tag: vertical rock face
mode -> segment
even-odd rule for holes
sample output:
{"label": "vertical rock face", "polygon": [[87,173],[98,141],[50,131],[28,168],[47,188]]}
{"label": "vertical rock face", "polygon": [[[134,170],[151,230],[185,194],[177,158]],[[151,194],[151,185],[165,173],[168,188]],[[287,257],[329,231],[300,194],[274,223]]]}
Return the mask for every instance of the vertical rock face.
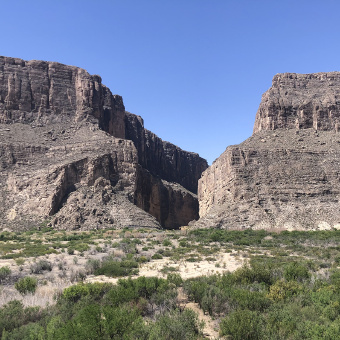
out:
{"label": "vertical rock face", "polygon": [[140,166],[137,173],[137,189],[135,193],[134,201],[136,205],[156,218],[164,228],[178,228],[193,220],[197,220],[199,216],[198,213],[198,201],[196,195],[185,189],[180,185],[176,183],[171,183],[153,175],[148,171]]}
{"label": "vertical rock face", "polygon": [[203,172],[208,166],[207,161],[201,158],[198,154],[185,151],[170,143],[164,141],[154,134],[144,128],[144,124],[142,118],[127,112],[125,122],[126,130],[125,134],[127,139],[132,140],[137,148],[139,163],[153,175],[161,178],[169,182],[174,182],[178,183],[191,192],[197,193],[198,180]]}
{"label": "vertical rock face", "polygon": [[109,89],[102,84],[100,76],[92,76],[82,69],[53,62],[35,61],[24,61],[20,59],[0,57],[0,185],[0,226],[14,229],[29,228],[46,219],[51,220],[52,225],[64,229],[79,228],[86,229],[118,226],[140,226],[176,228],[198,217],[198,203],[195,193],[198,179],[208,164],[196,154],[183,151],[175,146],[162,140],[144,128],[142,118],[126,112],[122,98],[111,93]]}
{"label": "vertical rock face", "polygon": [[91,76],[83,69],[54,62],[36,61],[26,61],[14,58],[0,57],[0,123],[7,123],[20,122],[42,124],[56,123],[67,121],[80,121],[92,117],[97,118],[102,129],[114,136],[125,139],[125,110],[121,96],[113,96],[108,88],[102,85],[100,76]]}
{"label": "vertical rock face", "polygon": [[338,131],[340,119],[340,72],[331,72],[329,73],[303,74],[285,73],[274,76],[271,88],[264,94],[256,116],[254,128],[254,133],[263,130],[288,129],[304,129],[313,128],[317,130],[334,131]]}
{"label": "vertical rock face", "polygon": [[263,96],[256,118],[253,136],[239,145],[231,146],[203,173],[199,183],[198,193],[200,208],[200,219],[196,226],[216,226],[224,228],[239,228],[320,229],[340,226],[340,174],[339,170],[340,158],[340,136],[337,132],[340,109],[340,72],[303,75],[299,74],[279,74],[274,77],[272,86]]}

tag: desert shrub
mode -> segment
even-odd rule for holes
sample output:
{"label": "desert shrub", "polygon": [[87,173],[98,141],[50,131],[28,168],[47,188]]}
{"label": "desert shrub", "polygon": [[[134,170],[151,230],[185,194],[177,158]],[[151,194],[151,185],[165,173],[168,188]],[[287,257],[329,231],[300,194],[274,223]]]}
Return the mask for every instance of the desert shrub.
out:
{"label": "desert shrub", "polygon": [[64,299],[72,302],[76,302],[83,297],[90,295],[93,299],[100,299],[105,294],[115,287],[111,284],[109,283],[101,283],[98,282],[94,283],[90,283],[86,284],[80,283],[76,285],[71,286],[63,290],[62,297]]}
{"label": "desert shrub", "polygon": [[168,273],[167,277],[167,281],[174,284],[177,288],[178,287],[183,283],[183,280],[180,274],[176,273]]}
{"label": "desert shrub", "polygon": [[208,284],[204,279],[198,278],[197,279],[187,280],[185,283],[184,287],[188,294],[190,300],[192,300],[196,302],[197,303],[201,303],[203,297],[208,289],[209,285]]}
{"label": "desert shrub", "polygon": [[338,292],[340,292],[340,269],[333,269],[335,270],[331,271],[330,280],[332,284],[333,285],[335,286]]}
{"label": "desert shrub", "polygon": [[338,300],[339,301],[334,301],[329,304],[323,311],[323,316],[324,316],[329,319],[329,320],[334,321],[339,317],[340,313],[340,301]]}
{"label": "desert shrub", "polygon": [[104,332],[112,339],[147,339],[147,330],[142,318],[137,308],[129,308],[124,305],[118,308],[107,307],[103,309],[104,319]]}
{"label": "desert shrub", "polygon": [[222,299],[223,294],[220,288],[213,286],[209,286],[204,292],[204,293],[200,301],[200,305],[204,312],[208,312],[210,316],[211,315],[215,315],[219,314],[224,311],[225,311],[226,303],[226,299],[223,297]]}
{"label": "desert shrub", "polygon": [[46,260],[39,260],[38,262],[31,265],[30,268],[30,272],[34,274],[39,274],[43,272],[44,271],[52,271],[52,266],[51,262],[50,262]]}
{"label": "desert shrub", "polygon": [[182,247],[188,247],[189,245],[187,241],[185,240],[180,240],[179,242],[179,246]]}
{"label": "desert shrub", "polygon": [[11,275],[11,271],[9,267],[7,266],[5,266],[0,268],[0,282],[6,279],[7,278]]}
{"label": "desert shrub", "polygon": [[147,339],[147,329],[141,317],[137,308],[132,308],[128,306],[122,306],[114,308],[110,306],[99,306],[101,305],[91,303],[81,308],[77,312],[72,319],[63,324],[62,325],[58,319],[54,319],[54,324],[48,324],[50,331],[53,335],[53,339],[86,339],[90,340],[105,339]]}
{"label": "desert shrub", "polygon": [[145,263],[150,261],[150,258],[149,258],[145,256],[139,256],[137,259],[138,262],[141,263]]}
{"label": "desert shrub", "polygon": [[271,300],[276,302],[285,300],[297,294],[302,291],[302,286],[300,285],[295,281],[291,281],[287,282],[283,280],[278,280],[275,284],[271,286],[269,292],[267,296]]}
{"label": "desert shrub", "polygon": [[178,270],[178,268],[171,266],[167,266],[167,265],[163,267],[160,271],[161,273],[166,274],[170,272],[177,272]]}
{"label": "desert shrub", "polygon": [[[24,308],[22,302],[17,300],[13,300],[8,303],[0,308],[0,334],[8,332],[25,324],[32,322],[38,321],[41,317],[41,313],[39,307],[32,307]],[[12,337],[7,337],[10,339]]]}
{"label": "desert shrub", "polygon": [[23,278],[18,280],[15,284],[15,288],[17,289],[20,294],[24,295],[28,293],[30,293],[34,294],[36,290],[37,286],[37,278],[27,276]]}
{"label": "desert shrub", "polygon": [[100,268],[100,260],[96,259],[88,259],[88,260],[85,265],[85,269],[88,274],[93,274],[96,270]]}
{"label": "desert shrub", "polygon": [[49,246],[50,245],[42,244],[27,244],[26,243],[25,248],[21,253],[15,254],[20,256],[16,256],[18,257],[32,257],[43,256],[48,254],[57,253],[57,251]]}
{"label": "desert shrub", "polygon": [[156,340],[160,339],[169,340],[186,340],[197,339],[201,332],[203,325],[199,321],[197,315],[192,309],[186,309],[181,313],[177,310],[172,311],[161,316],[151,327],[150,334],[148,340]]}
{"label": "desert shrub", "polygon": [[321,287],[316,291],[311,293],[311,298],[314,304],[324,307],[329,305],[338,298],[340,298],[340,296],[338,297],[334,286],[330,285],[331,286],[325,286]]}
{"label": "desert shrub", "polygon": [[220,325],[220,331],[221,335],[227,336],[231,336],[233,340],[253,340],[262,339],[262,318],[260,314],[256,312],[248,310],[238,310],[231,313],[226,317],[222,321]]}
{"label": "desert shrub", "polygon": [[163,245],[164,246],[171,246],[172,244],[172,243],[169,239],[165,239],[165,241],[164,239],[162,243]]}
{"label": "desert shrub", "polygon": [[70,255],[74,255],[75,249],[72,247],[68,247],[67,249],[67,253]]}
{"label": "desert shrub", "polygon": [[233,279],[235,283],[244,284],[248,284],[252,283],[257,282],[261,283],[262,282],[268,285],[270,285],[275,279],[273,275],[274,273],[269,265],[255,263],[251,263],[251,266],[247,265],[242,266],[242,267],[237,269],[232,275]]}
{"label": "desert shrub", "polygon": [[106,296],[106,300],[109,301],[110,305],[117,307],[121,304],[124,303],[131,301],[137,301],[139,296],[138,295],[138,294],[133,286],[128,287],[124,287],[124,286],[119,285],[112,287]]}
{"label": "desert shrub", "polygon": [[18,258],[15,260],[16,264],[16,265],[21,266],[25,263],[25,259],[23,258]]}
{"label": "desert shrub", "polygon": [[191,256],[187,258],[186,257],[185,261],[190,262],[199,262],[203,259],[201,257],[197,256]]}
{"label": "desert shrub", "polygon": [[306,265],[301,263],[295,262],[296,261],[289,263],[284,270],[284,277],[287,281],[292,280],[301,281],[306,280],[310,278],[310,274],[308,269]]}
{"label": "desert shrub", "polygon": [[155,253],[152,257],[152,259],[163,259],[163,256],[161,254],[157,253]]}
{"label": "desert shrub", "polygon": [[82,253],[89,250],[90,248],[90,246],[88,244],[84,243],[78,243],[74,244],[73,248],[79,252]]}
{"label": "desert shrub", "polygon": [[99,268],[94,271],[95,276],[96,275],[105,275],[111,277],[117,277],[124,276],[133,275],[138,273],[138,264],[135,260],[131,259],[125,259],[121,261],[118,261],[110,257],[103,260]]}
{"label": "desert shrub", "polygon": [[267,295],[266,291],[251,291],[247,289],[239,289],[235,288],[230,290],[227,295],[229,299],[231,305],[235,308],[242,309],[246,309],[255,311],[259,311],[263,312],[265,310],[270,306],[271,302]]}

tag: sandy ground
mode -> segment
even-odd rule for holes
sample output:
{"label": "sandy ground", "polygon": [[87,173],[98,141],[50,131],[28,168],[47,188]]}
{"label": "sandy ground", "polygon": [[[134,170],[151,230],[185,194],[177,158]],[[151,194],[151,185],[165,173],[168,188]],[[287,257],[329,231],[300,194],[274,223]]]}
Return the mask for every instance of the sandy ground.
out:
{"label": "sandy ground", "polygon": [[[237,258],[229,253],[218,253],[214,256],[218,261],[209,261],[203,260],[199,262],[175,261],[167,259],[153,260],[148,263],[140,265],[138,276],[132,276],[132,278],[136,278],[140,276],[151,277],[161,277],[165,278],[167,274],[164,274],[160,271],[165,267],[172,267],[178,269],[173,272],[180,274],[183,279],[193,278],[201,276],[217,274],[229,271],[231,272],[242,266],[244,259]],[[99,276],[91,275],[87,277],[85,282],[107,282],[116,283],[119,278],[110,278],[103,275]],[[217,263],[218,267],[215,267]]]}

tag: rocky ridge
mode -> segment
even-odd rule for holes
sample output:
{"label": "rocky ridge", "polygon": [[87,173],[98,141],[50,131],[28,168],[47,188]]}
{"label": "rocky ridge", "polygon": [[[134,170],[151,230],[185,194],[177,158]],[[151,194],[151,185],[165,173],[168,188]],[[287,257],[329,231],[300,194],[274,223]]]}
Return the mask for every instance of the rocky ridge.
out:
{"label": "rocky ridge", "polygon": [[2,228],[19,229],[33,227],[44,221],[48,221],[57,228],[71,229],[80,228],[85,229],[111,227],[142,226],[176,228],[198,218],[197,181],[202,171],[207,168],[207,163],[196,154],[184,151],[173,145],[162,140],[144,128],[142,118],[126,112],[121,96],[112,95],[110,90],[102,84],[99,76],[92,76],[82,69],[53,62],[35,61],[24,61],[16,58],[0,57],[0,169],[1,173],[0,210]]}
{"label": "rocky ridge", "polygon": [[340,112],[340,72],[312,74],[279,74],[274,77],[272,87],[264,94],[256,116],[253,136],[239,145],[229,146],[223,154],[203,173],[199,183],[198,193],[200,208],[200,220],[194,225],[202,227],[277,229],[326,229],[340,227],[339,199],[340,185],[340,135],[338,131]]}

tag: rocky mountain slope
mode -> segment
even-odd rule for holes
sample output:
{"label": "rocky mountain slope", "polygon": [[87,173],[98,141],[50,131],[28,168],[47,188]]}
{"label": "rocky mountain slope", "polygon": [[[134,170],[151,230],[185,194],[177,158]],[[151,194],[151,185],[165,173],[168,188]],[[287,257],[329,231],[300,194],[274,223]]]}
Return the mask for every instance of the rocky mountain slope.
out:
{"label": "rocky mountain slope", "polygon": [[247,228],[308,229],[340,228],[340,195],[340,134],[338,133],[340,117],[340,72],[305,74],[279,74],[274,77],[272,87],[264,94],[256,116],[253,136],[239,145],[231,146],[204,172],[199,182],[198,194],[200,207],[200,220],[196,225],[201,227],[216,226],[223,228]]}
{"label": "rocky mountain slope", "polygon": [[82,69],[53,62],[35,61],[24,61],[16,58],[0,57],[0,169],[1,173],[0,206],[0,228],[20,229],[29,228],[47,222],[58,228],[71,229],[80,228],[85,229],[109,227],[144,226],[176,228],[198,218],[197,181],[201,174],[207,167],[207,162],[196,154],[184,151],[170,143],[165,142],[149,131],[145,129],[141,118],[126,111],[121,97],[113,94],[102,84],[99,76],[92,76]]}

